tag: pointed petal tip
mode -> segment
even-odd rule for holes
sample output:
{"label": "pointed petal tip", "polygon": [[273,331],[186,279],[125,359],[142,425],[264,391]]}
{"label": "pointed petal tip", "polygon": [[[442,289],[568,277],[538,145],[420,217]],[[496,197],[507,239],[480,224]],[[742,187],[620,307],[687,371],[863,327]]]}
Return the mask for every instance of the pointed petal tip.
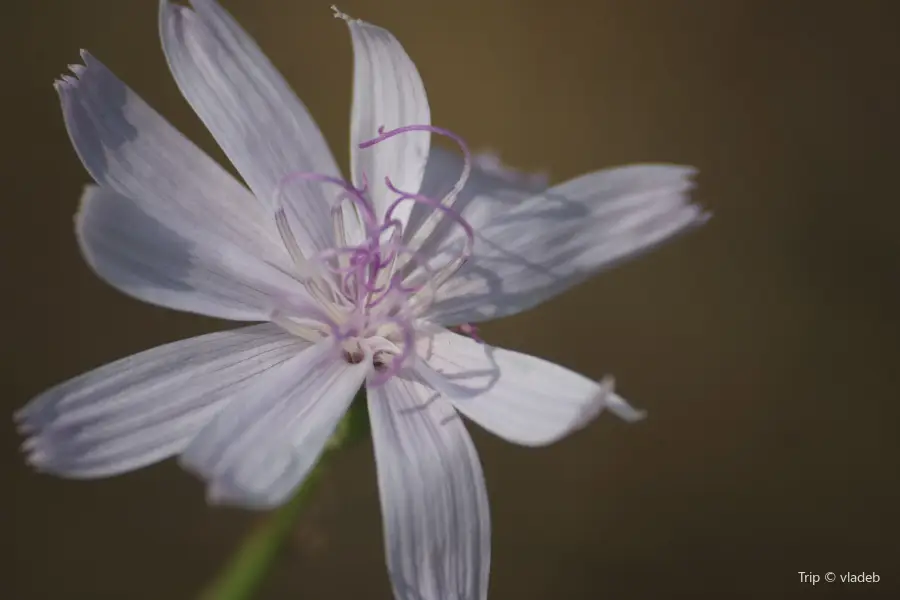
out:
{"label": "pointed petal tip", "polygon": [[648,411],[636,409],[624,402],[624,406],[609,406],[610,410],[618,417],[627,423],[637,423],[644,420],[648,417]]}
{"label": "pointed petal tip", "polygon": [[78,80],[75,76],[64,74],[59,76],[54,82],[54,89],[61,94],[65,93],[77,86]]}
{"label": "pointed petal tip", "polygon": [[24,461],[33,472],[40,474],[54,474],[58,475],[61,474],[53,469],[51,455],[44,449],[37,448],[27,451],[23,451],[24,457]]}
{"label": "pointed petal tip", "polygon": [[20,450],[24,455],[25,462],[34,470],[40,472],[46,472],[49,462],[49,454],[45,449],[40,447],[39,443],[36,438],[29,438],[20,446]]}
{"label": "pointed petal tip", "polygon": [[14,411],[12,417],[14,423],[18,426],[22,425],[27,418],[29,405],[28,404]]}
{"label": "pointed petal tip", "polygon": [[700,171],[698,167],[691,165],[680,165],[684,171],[685,178],[692,178],[698,176]]}
{"label": "pointed petal tip", "polygon": [[93,58],[88,51],[84,49],[79,49],[79,55],[82,59],[82,63],[74,63],[67,65],[68,73],[61,74],[53,83],[54,89],[59,93],[66,91],[70,88],[75,87],[79,82],[81,77],[88,68]]}
{"label": "pointed petal tip", "polygon": [[599,404],[597,412],[601,410],[608,410],[613,414],[628,423],[634,423],[645,419],[648,415],[647,411],[636,409],[615,392],[615,381],[613,377],[608,375],[599,382],[600,388],[596,397],[596,402]]}
{"label": "pointed petal tip", "polygon": [[[35,428],[30,423],[25,420],[23,416],[21,420],[17,420],[14,424],[16,431],[19,435],[25,437],[34,435],[36,432]],[[23,442],[26,443],[31,439],[30,437]]]}
{"label": "pointed petal tip", "polygon": [[[713,216],[712,212],[706,210],[700,205],[685,198],[684,204],[679,211],[689,211],[683,220],[684,224],[682,229],[686,232],[699,228],[707,224]],[[683,212],[680,214],[686,214]]]}
{"label": "pointed petal tip", "polygon": [[19,445],[19,451],[27,455],[30,455],[35,452],[40,445],[39,437],[35,436],[28,437]]}
{"label": "pointed petal tip", "polygon": [[17,432],[22,436],[31,436],[36,432],[36,428],[33,422],[33,414],[35,411],[32,403],[29,403],[15,411],[13,414],[13,422]]}

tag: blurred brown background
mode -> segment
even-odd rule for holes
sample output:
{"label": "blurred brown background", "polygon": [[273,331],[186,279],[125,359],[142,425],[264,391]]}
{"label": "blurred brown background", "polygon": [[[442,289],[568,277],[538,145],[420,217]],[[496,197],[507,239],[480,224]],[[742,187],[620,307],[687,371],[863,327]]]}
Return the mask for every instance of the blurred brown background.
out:
{"label": "blurred brown background", "polygon": [[[609,417],[547,450],[526,450],[474,431],[485,464],[494,515],[493,600],[710,597],[755,598],[894,596],[900,591],[898,445],[900,372],[898,140],[900,136],[900,23],[894,1],[834,3],[792,0],[595,0],[591,2],[519,0],[344,0],[340,9],[390,29],[404,43],[426,82],[435,123],[460,133],[476,148],[493,147],[517,167],[549,170],[556,182],[596,168],[638,161],[674,161],[700,167],[698,199],[716,214],[707,228],[610,272],[532,312],[486,326],[483,333],[494,344],[539,354],[595,377],[613,372],[623,393],[652,418],[630,427]],[[9,4],[0,25],[4,48],[1,256],[3,279],[2,402],[5,415],[53,383],[152,345],[217,329],[225,324],[138,304],[106,286],[91,274],[77,252],[71,219],[86,175],[70,147],[51,82],[87,47],[188,136],[223,159],[169,77],[156,35],[156,1],[44,0]],[[190,599],[259,516],[205,506],[200,484],[170,462],[108,481],[70,482],[36,475],[24,467],[11,421],[2,430],[2,538],[8,547],[0,575],[0,598]],[[371,448],[364,444],[336,463],[262,597],[270,599],[390,599],[385,568]],[[223,0],[301,95],[346,167],[351,65],[350,37],[323,1]],[[797,571],[876,571],[882,582],[866,586],[802,585]]]}

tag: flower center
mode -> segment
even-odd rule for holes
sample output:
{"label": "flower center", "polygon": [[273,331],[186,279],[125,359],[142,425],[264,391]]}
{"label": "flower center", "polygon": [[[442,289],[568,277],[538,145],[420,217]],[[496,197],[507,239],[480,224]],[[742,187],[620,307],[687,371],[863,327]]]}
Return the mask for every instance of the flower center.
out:
{"label": "flower center", "polygon": [[[368,357],[376,373],[376,383],[385,381],[398,372],[412,355],[415,339],[415,321],[435,299],[438,288],[463,265],[472,252],[475,231],[453,206],[468,177],[471,167],[470,153],[462,139],[449,131],[428,125],[413,125],[387,131],[380,127],[376,138],[359,144],[359,149],[367,149],[395,136],[415,131],[426,131],[449,137],[459,145],[464,155],[463,171],[458,181],[440,200],[397,188],[387,175],[383,183],[396,198],[380,214],[370,196],[365,174],[360,189],[343,180],[319,173],[291,173],[278,184],[275,221],[282,240],[297,268],[298,279],[303,283],[316,303],[302,302],[274,312],[273,320],[295,334],[311,341],[332,337],[347,363],[358,364]],[[285,185],[301,181],[337,186],[341,190],[331,211],[334,227],[334,246],[311,254],[302,252],[293,233],[291,213],[279,199]],[[442,221],[460,227],[465,235],[462,247],[435,267],[423,247],[438,247],[429,243]],[[395,215],[405,201],[425,207],[428,214],[414,230],[407,230],[406,222]],[[348,236],[344,218],[347,214],[358,217],[362,235]]]}

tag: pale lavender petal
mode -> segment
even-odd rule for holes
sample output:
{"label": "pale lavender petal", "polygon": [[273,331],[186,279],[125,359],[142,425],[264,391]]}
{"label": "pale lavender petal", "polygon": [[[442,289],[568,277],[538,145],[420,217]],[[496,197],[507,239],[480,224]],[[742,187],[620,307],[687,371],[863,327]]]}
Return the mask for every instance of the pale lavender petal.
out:
{"label": "pale lavender petal", "polygon": [[274,210],[283,198],[298,234],[297,244],[306,256],[333,243],[332,204],[337,195],[337,188],[298,181],[288,182],[284,179],[293,174],[313,172],[338,177],[339,171],[322,134],[304,106],[252,39],[221,6],[212,0],[192,0],[192,9],[162,0],[160,12],[160,32],[171,71],[182,92],[259,200]]}
{"label": "pale lavender petal", "polygon": [[270,508],[286,501],[316,463],[332,433],[350,405],[370,368],[370,359],[354,365],[345,362],[331,340],[323,340],[286,362],[277,375],[254,387],[238,401],[234,402],[203,429],[181,457],[181,464],[209,482],[208,497],[211,502],[255,508]]}
{"label": "pale lavender petal", "polygon": [[270,259],[285,256],[275,224],[248,190],[218,164],[176,130],[98,60],[82,50],[83,65],[71,65],[73,75],[64,76],[54,84],[60,96],[65,122],[75,149],[90,174],[97,182],[139,202],[144,210],[165,221],[182,221],[188,226],[198,228],[226,239],[237,240],[246,251]]}
{"label": "pale lavender petal", "polygon": [[368,389],[368,401],[382,510],[387,560],[395,598],[401,600],[483,600],[487,597],[490,566],[490,516],[484,478],[476,451],[462,421],[447,402],[411,374],[409,378],[394,377],[383,386]]}
{"label": "pale lavender petal", "polygon": [[[173,241],[172,254],[206,255],[211,268],[236,279],[241,274],[232,269],[238,265],[251,265],[254,278],[277,287],[286,279],[280,272],[290,267],[289,257],[280,242],[274,222],[244,187],[167,123],[95,58],[83,51],[84,65],[72,65],[73,76],[64,76],[57,84],[67,127],[76,150],[90,173],[106,191],[99,192],[93,187],[86,192],[85,199],[95,204],[89,208],[95,212],[101,204],[103,220],[115,211],[116,228],[126,236],[133,225],[137,237],[147,237],[149,226],[157,229],[156,235]],[[198,312],[224,318],[260,320],[260,306],[245,299],[223,304],[219,298],[215,306]],[[196,311],[193,295],[204,292],[186,284],[176,293],[172,289],[167,301],[143,299],[176,309]],[[119,197],[125,198],[126,205],[116,206]],[[183,271],[189,266],[186,262],[179,267]],[[132,289],[125,292],[142,297]],[[99,193],[104,201],[94,199]],[[139,221],[131,224],[129,217]]]}
{"label": "pale lavender petal", "polygon": [[[474,154],[470,174],[464,186],[451,205],[453,210],[458,213],[477,231],[514,206],[547,189],[545,175],[519,172],[503,166],[496,155],[489,153]],[[454,219],[444,218],[431,228],[420,229],[434,209],[424,204],[416,204],[412,210],[404,232],[407,242],[413,247],[419,249],[422,256],[427,257],[440,248],[444,249],[456,245],[466,238],[465,232]],[[455,186],[463,171],[463,157],[457,152],[448,150],[432,144],[420,193],[427,197],[441,199]]]}
{"label": "pale lavender petal", "polygon": [[[390,193],[384,183],[384,178],[388,176],[396,187],[405,192],[416,193],[421,185],[430,143],[430,132],[416,131],[402,134],[365,149],[358,149],[358,144],[378,137],[380,126],[388,131],[401,127],[416,125],[431,125],[430,110],[424,85],[415,65],[396,38],[385,29],[345,16],[351,33],[354,53],[354,74],[351,125],[351,169],[354,185],[361,186],[364,175],[369,184],[377,215],[380,219],[396,195]],[[393,214],[400,222],[405,222],[412,205],[406,201]]]}
{"label": "pale lavender petal", "polygon": [[486,345],[441,328],[423,327],[429,334],[422,337],[419,344],[420,361],[416,368],[419,375],[446,398],[462,413],[491,432],[513,443],[530,446],[547,445],[585,426],[605,408],[628,421],[640,420],[645,414],[633,409],[611,389],[611,380],[598,383],[563,367],[536,357]]}
{"label": "pale lavender petal", "polygon": [[308,344],[271,324],[262,324],[198,337],[168,344],[116,361],[61,384],[36,397],[15,415],[20,430],[28,436],[23,447],[31,464],[40,470],[71,478],[94,478],[110,476],[133,470],[178,454],[218,412],[250,385],[271,375],[270,370],[293,357]]}
{"label": "pale lavender petal", "polygon": [[199,228],[191,228],[176,220],[162,221],[143,209],[144,205],[106,187],[86,186],[76,218],[76,236],[86,261],[103,280],[125,293],[146,302],[179,310],[234,320],[257,321],[268,320],[273,310],[283,305],[285,297],[305,297],[304,288],[290,275],[252,255],[242,251],[238,246]]}
{"label": "pale lavender petal", "polygon": [[[567,182],[525,200],[511,203],[499,198],[479,198],[477,202],[500,202],[506,210],[488,209],[489,219],[477,229],[474,254],[456,276],[439,289],[436,301],[427,313],[429,319],[448,325],[499,318],[527,310],[566,290],[602,270],[650,249],[675,235],[704,223],[709,216],[688,198],[695,170],[687,167],[664,165],[636,165],[591,173]],[[442,253],[457,252],[454,243],[448,243],[433,253],[437,263]]]}

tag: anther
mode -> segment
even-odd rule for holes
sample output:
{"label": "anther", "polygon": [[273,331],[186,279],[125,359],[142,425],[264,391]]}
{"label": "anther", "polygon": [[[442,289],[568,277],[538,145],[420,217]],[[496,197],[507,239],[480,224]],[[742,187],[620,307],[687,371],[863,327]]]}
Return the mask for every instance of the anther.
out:
{"label": "anther", "polygon": [[373,367],[378,371],[383,371],[387,368],[388,364],[386,357],[387,353],[380,351],[374,354],[373,359]]}
{"label": "anther", "polygon": [[357,364],[361,363],[364,359],[365,355],[361,350],[355,350],[351,351],[347,350],[343,350],[343,357],[346,362],[350,364]]}

